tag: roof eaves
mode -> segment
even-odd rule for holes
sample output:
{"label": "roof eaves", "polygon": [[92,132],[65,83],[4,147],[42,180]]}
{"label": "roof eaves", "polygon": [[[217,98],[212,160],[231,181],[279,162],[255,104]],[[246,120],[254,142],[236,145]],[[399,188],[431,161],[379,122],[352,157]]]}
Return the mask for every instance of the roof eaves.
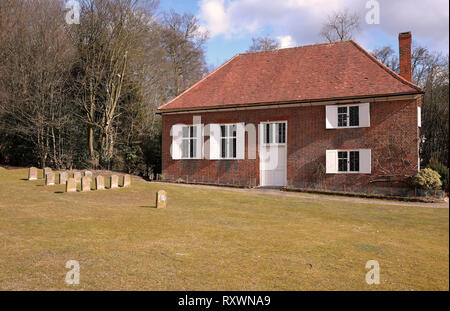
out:
{"label": "roof eaves", "polygon": [[257,107],[270,106],[276,106],[290,104],[303,104],[322,102],[344,101],[349,100],[354,100],[354,101],[370,99],[374,98],[393,97],[403,96],[408,95],[416,95],[421,93],[419,92],[404,92],[400,93],[378,94],[371,95],[359,96],[338,97],[332,98],[310,99],[287,101],[266,102],[254,103],[250,103],[234,105],[208,106],[203,107],[187,108],[181,108],[169,109],[162,111],[157,111],[157,114],[161,114],[175,112],[190,112],[194,113],[197,111],[209,110],[212,111],[217,111],[229,109],[236,109],[252,107],[253,108]]}

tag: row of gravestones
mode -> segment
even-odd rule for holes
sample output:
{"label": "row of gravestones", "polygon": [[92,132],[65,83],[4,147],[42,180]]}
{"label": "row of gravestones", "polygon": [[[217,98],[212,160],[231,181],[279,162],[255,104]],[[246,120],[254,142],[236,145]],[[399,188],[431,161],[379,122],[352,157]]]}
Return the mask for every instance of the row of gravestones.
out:
{"label": "row of gravestones", "polygon": [[[81,191],[84,192],[90,191],[91,189],[92,172],[86,170],[83,177],[80,172],[73,172],[73,178],[71,178],[67,172],[59,172],[59,184],[66,184],[66,192],[77,192],[77,184],[81,182]],[[44,168],[44,172],[45,185],[48,186],[55,185],[55,173],[49,168]],[[106,189],[104,185],[104,177],[99,175],[95,177],[95,190],[102,190]],[[117,188],[119,187],[119,177],[116,175],[110,175],[110,189]],[[38,169],[32,166],[29,170],[28,180],[38,180]],[[126,187],[131,185],[131,176],[128,174],[122,176],[122,187]]]}

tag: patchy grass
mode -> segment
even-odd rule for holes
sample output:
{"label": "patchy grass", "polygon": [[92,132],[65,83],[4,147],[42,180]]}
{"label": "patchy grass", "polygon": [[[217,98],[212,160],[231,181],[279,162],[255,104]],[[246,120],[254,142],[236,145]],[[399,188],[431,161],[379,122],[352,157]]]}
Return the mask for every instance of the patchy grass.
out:
{"label": "patchy grass", "polygon": [[[449,290],[449,210],[417,207],[385,206],[381,203],[365,204],[325,200],[319,200],[185,187],[174,185],[149,183],[135,180],[130,188],[80,193],[63,193],[64,186],[45,187],[42,180],[26,182],[27,170],[7,170],[0,168],[0,290],[69,290],[73,289],[94,290],[397,290]],[[378,260],[381,268],[381,285],[370,285],[365,284],[365,263],[370,259]],[[80,286],[65,285],[66,260],[79,260],[81,267]],[[168,209],[155,209],[155,192],[161,189],[168,191]]]}

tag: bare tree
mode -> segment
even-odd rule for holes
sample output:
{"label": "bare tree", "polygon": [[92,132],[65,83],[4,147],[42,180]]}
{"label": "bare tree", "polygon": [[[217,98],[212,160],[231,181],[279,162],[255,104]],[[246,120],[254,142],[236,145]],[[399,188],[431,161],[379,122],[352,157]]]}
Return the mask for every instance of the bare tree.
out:
{"label": "bare tree", "polygon": [[341,41],[348,40],[352,39],[355,33],[360,30],[360,19],[358,14],[350,12],[347,8],[342,11],[335,12],[328,16],[326,21],[324,23],[320,35],[329,42]]}
{"label": "bare tree", "polygon": [[161,41],[169,61],[168,64],[172,71],[172,88],[171,97],[176,96],[205,75],[207,71],[203,53],[203,46],[207,38],[207,34],[201,31],[198,23],[198,19],[192,14],[185,14],[181,15],[171,10],[168,14],[164,14],[163,23],[161,30]]}
{"label": "bare tree", "polygon": [[[420,86],[424,89],[425,93],[422,106],[422,118],[421,137],[420,152],[423,167],[433,157],[448,165],[449,113],[449,99],[448,95],[449,83],[449,75],[448,54],[445,58],[439,53],[434,53],[419,44],[413,42],[411,65],[412,65],[412,82]],[[382,47],[384,48],[375,49],[372,53],[376,58],[397,73],[399,72],[399,65],[398,58],[394,51],[391,47]]]}
{"label": "bare tree", "polygon": [[371,54],[381,62],[394,71],[398,73],[399,71],[399,61],[397,56],[396,55],[394,50],[389,46],[386,46],[382,48],[377,48],[372,51]]}
{"label": "bare tree", "polygon": [[64,32],[65,23],[61,17],[64,13],[61,3],[49,0],[43,1],[10,1],[7,8],[11,15],[9,31],[1,33],[0,39],[2,48],[0,60],[1,73],[0,80],[0,88],[3,94],[0,98],[0,113],[2,118],[1,127],[4,132],[28,142],[33,146],[33,152],[41,166],[50,164],[60,168],[63,164],[67,142],[62,139],[69,127],[67,126],[71,121],[66,114],[69,109],[66,99],[67,93],[68,73],[73,56],[73,50]]}
{"label": "bare tree", "polygon": [[195,16],[187,14],[182,15],[172,12],[163,15],[163,19],[156,18],[157,0],[81,0],[80,24],[68,25],[64,19],[66,12],[62,0],[1,0],[0,8],[0,162],[12,165],[32,165],[60,167],[103,167],[142,173],[150,168],[157,173],[160,165],[160,148],[161,119],[155,112],[157,107],[177,95],[204,76],[207,71],[203,46],[207,35],[201,31]]}
{"label": "bare tree", "polygon": [[266,51],[278,49],[280,48],[280,43],[275,39],[265,36],[266,37],[262,37],[252,38],[252,44],[247,51],[248,52],[253,52]]}

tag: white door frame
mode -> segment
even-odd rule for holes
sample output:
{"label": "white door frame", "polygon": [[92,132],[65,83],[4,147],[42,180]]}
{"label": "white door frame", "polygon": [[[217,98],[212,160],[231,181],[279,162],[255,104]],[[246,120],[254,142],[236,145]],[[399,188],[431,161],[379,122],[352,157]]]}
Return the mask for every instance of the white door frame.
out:
{"label": "white door frame", "polygon": [[[262,148],[269,147],[278,147],[282,146],[285,150],[284,155],[284,176],[283,185],[279,186],[283,186],[287,185],[287,154],[288,132],[288,124],[287,120],[279,120],[275,121],[266,121],[260,122],[260,127],[259,125],[258,131],[264,131],[264,125],[267,124],[285,123],[285,143],[274,143],[266,144],[263,142],[264,136],[264,132],[259,132],[259,174],[260,176],[259,181],[259,185],[263,187],[263,176],[261,166],[261,154],[263,153]],[[272,135],[273,139],[275,139],[275,126],[273,126],[272,129],[273,130]]]}

